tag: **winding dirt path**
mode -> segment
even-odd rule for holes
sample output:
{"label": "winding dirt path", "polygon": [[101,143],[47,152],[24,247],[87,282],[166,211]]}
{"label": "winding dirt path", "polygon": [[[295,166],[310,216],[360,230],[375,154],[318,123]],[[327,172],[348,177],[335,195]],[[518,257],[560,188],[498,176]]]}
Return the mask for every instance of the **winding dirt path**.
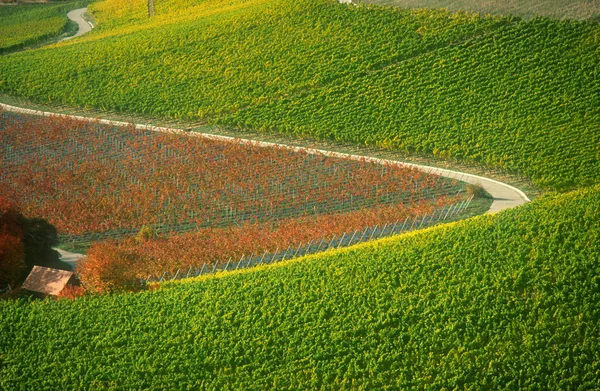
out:
{"label": "winding dirt path", "polygon": [[78,24],[78,30],[76,34],[65,38],[61,40],[61,42],[67,40],[80,36],[87,33],[92,30],[93,26],[91,23],[87,21],[83,18],[83,13],[87,12],[87,8],[76,9],[68,12],[67,17]]}

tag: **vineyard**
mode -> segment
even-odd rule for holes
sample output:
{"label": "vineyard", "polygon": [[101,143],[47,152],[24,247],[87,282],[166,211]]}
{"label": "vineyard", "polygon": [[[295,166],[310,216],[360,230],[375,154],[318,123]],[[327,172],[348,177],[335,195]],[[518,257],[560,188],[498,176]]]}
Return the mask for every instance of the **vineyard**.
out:
{"label": "vineyard", "polygon": [[32,44],[49,37],[57,36],[62,33],[67,29],[68,21],[66,14],[69,10],[73,9],[84,2],[75,3],[45,4],[12,6],[0,6],[0,53],[6,52]]}
{"label": "vineyard", "polygon": [[250,224],[222,229],[206,228],[185,234],[173,234],[166,237],[158,237],[152,234],[141,237],[92,243],[85,260],[79,262],[76,271],[89,292],[108,292],[126,289],[142,289],[151,283],[253,267],[282,261],[335,248],[344,247],[371,240],[425,227],[458,216],[466,210],[472,199],[468,198],[450,205],[440,207],[447,199],[443,198],[436,201],[438,205],[422,205],[418,208],[423,215],[414,215],[414,210],[397,205],[363,209],[351,212],[281,220],[272,224]]}
{"label": "vineyard", "polygon": [[[56,117],[40,118],[0,112],[0,196],[26,213],[47,218],[63,232],[63,241],[86,248],[88,257],[76,268],[88,292],[73,289],[56,300],[5,300],[0,308],[0,389],[171,389],[326,390],[457,389],[480,390],[600,389],[600,25],[595,21],[487,16],[442,10],[386,8],[363,4],[345,6],[332,0],[156,0],[156,15],[148,19],[145,0],[102,0],[89,5],[98,25],[90,34],[47,48],[0,56],[0,93],[71,111],[79,108],[183,123],[190,132],[156,132],[135,127],[123,128]],[[498,169],[531,179],[545,193],[524,206],[442,225],[431,225],[463,217],[471,199],[464,184],[396,165],[341,159],[313,151],[263,147],[249,142],[225,142],[196,135],[192,128],[206,124],[216,131],[273,133],[272,137],[339,141],[339,145],[361,145]],[[552,9],[579,15],[581,0],[565,0]],[[516,5],[526,12],[524,1],[508,0],[501,7]],[[147,287],[136,294],[114,291]],[[533,0],[526,4],[549,4],[555,0]],[[456,0],[452,4],[472,4],[473,0]]]}
{"label": "vineyard", "polygon": [[75,301],[7,302],[0,306],[0,352],[4,365],[0,366],[0,388],[93,389],[166,389],[176,383],[178,388],[231,389],[453,389],[595,389],[600,387],[600,314],[599,309],[600,187],[539,199],[521,208],[422,231],[259,270],[168,285],[157,291],[83,298]]}
{"label": "vineyard", "polygon": [[543,19],[521,20],[509,17],[480,17],[476,15],[435,10],[398,10],[368,6],[344,6],[328,0],[312,0],[299,3],[288,0],[182,1],[174,0],[157,3],[156,18],[145,18],[145,2],[102,1],[90,6],[100,25],[91,34],[51,49],[0,57],[0,92],[43,102],[127,113],[205,121],[227,127],[282,133],[296,137],[337,140],[372,145],[491,166],[527,176],[541,187],[563,189],[598,182],[599,162],[600,87],[597,60],[600,56],[600,28],[597,23]]}
{"label": "vineyard", "polygon": [[600,2],[583,0],[488,0],[483,2],[479,0],[367,0],[367,3],[382,5],[394,6],[406,8],[445,8],[453,11],[466,10],[483,14],[497,14],[522,16],[527,18],[540,17],[549,17],[557,19],[578,19],[582,20],[593,19],[597,19],[600,14]]}
{"label": "vineyard", "polygon": [[464,184],[424,173],[415,169],[396,165],[347,160],[281,148],[267,148],[240,142],[226,142],[130,128],[126,129],[61,118],[35,118],[4,113],[0,118],[0,137],[2,141],[1,163],[4,169],[0,176],[3,184],[0,195],[19,203],[26,214],[39,213],[55,225],[66,241],[114,238],[135,234],[143,226],[153,227],[158,233],[178,232],[259,223],[273,223],[279,220],[299,217],[352,212],[364,209],[380,209],[382,219],[386,213],[396,214],[394,221],[405,215],[420,215],[431,204],[442,206],[465,193]]}

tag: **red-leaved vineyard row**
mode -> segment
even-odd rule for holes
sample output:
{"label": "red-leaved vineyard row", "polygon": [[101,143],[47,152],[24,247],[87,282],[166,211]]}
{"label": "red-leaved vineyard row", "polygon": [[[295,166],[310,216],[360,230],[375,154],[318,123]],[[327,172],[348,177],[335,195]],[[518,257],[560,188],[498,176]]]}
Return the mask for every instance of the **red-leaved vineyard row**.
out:
{"label": "red-leaved vineyard row", "polygon": [[[0,160],[2,166],[0,195],[18,203],[26,214],[43,216],[58,228],[64,239],[73,242],[94,243],[79,270],[84,281],[99,290],[107,290],[149,275],[156,275],[182,267],[206,264],[216,265],[230,259],[257,252],[273,252],[279,249],[332,238],[346,233],[423,215],[457,202],[465,196],[464,186],[459,182],[424,173],[414,168],[397,165],[344,159],[278,147],[266,147],[239,142],[230,142],[138,129],[132,126],[125,128],[60,117],[35,117],[4,113],[0,117],[2,149]],[[150,227],[162,236],[146,241],[135,240],[134,235],[143,227]]]}

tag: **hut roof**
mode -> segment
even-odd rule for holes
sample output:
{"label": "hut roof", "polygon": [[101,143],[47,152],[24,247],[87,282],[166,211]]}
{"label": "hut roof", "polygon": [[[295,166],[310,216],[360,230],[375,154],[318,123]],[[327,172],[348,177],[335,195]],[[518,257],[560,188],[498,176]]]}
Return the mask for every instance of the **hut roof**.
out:
{"label": "hut roof", "polygon": [[57,295],[62,291],[73,275],[74,272],[38,266],[34,266],[34,267],[22,286],[24,289],[49,295]]}

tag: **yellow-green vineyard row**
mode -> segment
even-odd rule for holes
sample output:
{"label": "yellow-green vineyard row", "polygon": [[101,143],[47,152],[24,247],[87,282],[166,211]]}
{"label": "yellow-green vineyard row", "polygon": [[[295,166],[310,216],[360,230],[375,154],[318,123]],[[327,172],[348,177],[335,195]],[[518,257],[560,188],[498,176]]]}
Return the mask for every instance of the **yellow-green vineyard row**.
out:
{"label": "yellow-green vineyard row", "polygon": [[243,389],[248,390],[339,389],[596,389],[600,387],[600,223],[600,188],[596,187],[556,196],[544,197],[520,208],[316,256],[279,266],[167,285],[157,291],[84,298],[74,301],[4,302],[0,308],[0,389]]}
{"label": "yellow-green vineyard row", "polygon": [[69,10],[76,8],[85,2],[80,1],[56,4],[30,4],[15,6],[0,6],[0,53],[22,47],[36,42],[46,38],[58,35],[64,32],[67,27],[68,20],[66,15]]}
{"label": "yellow-green vineyard row", "polygon": [[289,0],[231,0],[183,2],[179,0],[157,1],[157,15],[151,19],[145,18],[145,0],[125,1],[110,0],[92,5],[100,26],[88,36],[58,47],[0,57],[0,91],[41,101],[160,116],[204,120],[226,126],[377,145],[446,158],[477,162],[526,175],[542,186],[562,188],[597,182],[600,165],[600,29],[596,23],[539,19],[524,21],[512,18],[482,18],[469,14],[427,10],[413,11],[342,5],[330,0],[311,0],[299,3]]}
{"label": "yellow-green vineyard row", "polygon": [[451,10],[467,10],[484,14],[491,14],[516,15],[531,18],[537,16],[551,17],[557,19],[580,19],[578,20],[591,19],[600,20],[600,2],[584,0],[539,0],[535,1],[529,0],[488,0],[484,1],[478,0],[366,0],[366,3],[412,8],[447,8]]}

